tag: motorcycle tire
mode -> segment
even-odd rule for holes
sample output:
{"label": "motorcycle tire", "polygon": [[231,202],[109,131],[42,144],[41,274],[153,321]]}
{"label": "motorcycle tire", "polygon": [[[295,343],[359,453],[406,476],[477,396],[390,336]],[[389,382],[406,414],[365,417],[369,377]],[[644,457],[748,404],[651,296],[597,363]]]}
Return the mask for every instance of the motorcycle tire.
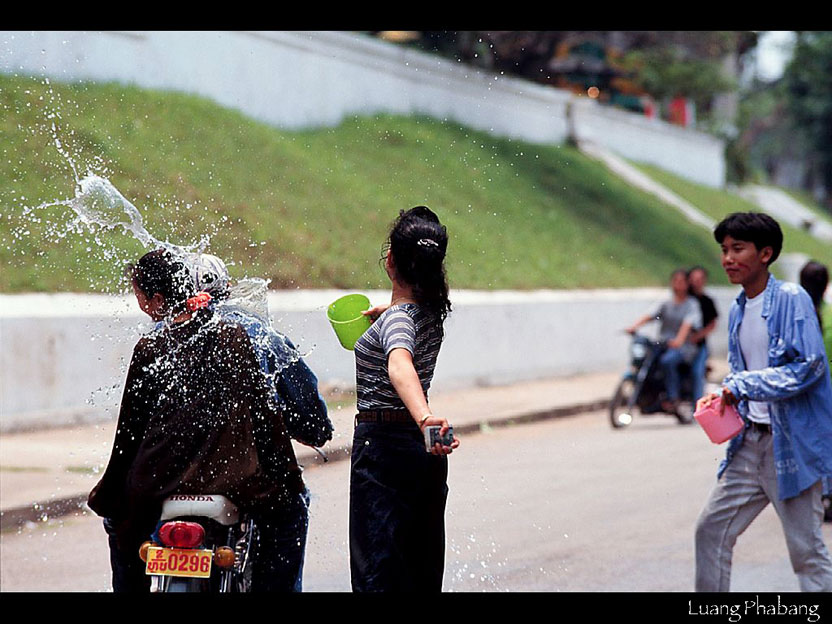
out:
{"label": "motorcycle tire", "polygon": [[684,401],[682,401],[677,408],[675,414],[679,424],[684,425],[693,423],[694,419],[694,404]]}
{"label": "motorcycle tire", "polygon": [[630,378],[624,378],[620,382],[610,403],[609,412],[610,421],[614,429],[621,429],[631,425],[633,418],[633,413],[627,412],[626,407],[633,393],[634,387],[634,380]]}
{"label": "motorcycle tire", "polygon": [[171,577],[168,580],[164,589],[164,593],[198,593],[208,591],[206,580],[198,579]]}

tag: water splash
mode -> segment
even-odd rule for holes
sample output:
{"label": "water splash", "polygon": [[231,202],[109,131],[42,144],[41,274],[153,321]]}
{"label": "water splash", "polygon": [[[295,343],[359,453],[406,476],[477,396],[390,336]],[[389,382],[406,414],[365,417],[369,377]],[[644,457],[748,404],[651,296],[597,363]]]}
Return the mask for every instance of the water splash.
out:
{"label": "water splash", "polygon": [[90,175],[78,181],[76,197],[65,203],[74,210],[80,220],[88,226],[97,226],[107,230],[122,227],[125,233],[129,233],[137,239],[146,248],[152,246],[156,248],[170,246],[150,235],[144,225],[142,217],[136,207],[130,202],[114,187],[110,181],[97,175]]}
{"label": "water splash", "polygon": [[[58,199],[35,206],[23,206],[24,224],[13,232],[16,239],[30,236],[30,224],[45,222],[48,227],[47,234],[55,243],[77,234],[87,238],[86,254],[96,253],[111,267],[114,279],[103,288],[105,292],[120,290],[124,283],[121,279],[126,262],[125,253],[113,238],[103,236],[113,232],[120,233],[139,242],[145,250],[166,249],[188,266],[209,247],[211,236],[204,234],[189,244],[179,244],[160,239],[150,233],[138,208],[120,192],[108,178],[107,168],[100,158],[93,158],[101,165],[82,173],[76,158],[60,136],[64,132],[60,98],[46,79],[48,102],[46,108],[47,120],[42,129],[50,135],[52,145],[71,171],[75,187],[73,197]],[[268,336],[259,338],[257,346],[263,353],[267,353],[272,365],[266,377],[273,386],[281,372],[303,356],[282,334],[272,328],[268,305],[268,281],[260,278],[243,278],[232,287],[227,300],[217,303],[218,316],[231,311],[255,317],[265,328]],[[96,403],[95,397],[109,399],[116,398],[118,386],[99,387],[88,401],[89,405]],[[43,210],[57,207],[69,208],[71,212],[54,221],[51,213],[39,214]],[[159,325],[139,328],[142,333],[159,329]],[[124,332],[117,332],[120,336],[115,340],[130,340]],[[127,369],[127,362],[122,362],[122,368]]]}

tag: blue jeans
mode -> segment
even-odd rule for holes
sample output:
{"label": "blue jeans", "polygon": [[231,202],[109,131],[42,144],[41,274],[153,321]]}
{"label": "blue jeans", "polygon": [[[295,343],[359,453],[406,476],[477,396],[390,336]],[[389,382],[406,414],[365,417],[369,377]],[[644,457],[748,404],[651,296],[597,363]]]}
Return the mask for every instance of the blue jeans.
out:
{"label": "blue jeans", "polygon": [[679,366],[684,360],[682,350],[669,348],[660,357],[659,364],[664,373],[665,384],[668,400],[673,401],[677,401],[680,396],[680,381]]}
{"label": "blue jeans", "polygon": [[707,362],[709,355],[709,351],[706,343],[702,343],[691,366],[691,372],[693,383],[693,400],[695,401],[704,396],[704,388]]}
{"label": "blue jeans", "polygon": [[251,592],[301,592],[304,560],[308,526],[308,515],[309,495],[307,490],[293,499],[287,508],[273,514],[255,514],[254,519],[258,534],[254,545]]}
{"label": "blue jeans", "polygon": [[351,460],[349,525],[351,582],[354,592],[406,591],[411,592],[441,592],[444,572],[445,544],[444,514],[447,496],[447,457],[432,455],[426,451],[422,434],[416,423],[359,423],[355,430]]}

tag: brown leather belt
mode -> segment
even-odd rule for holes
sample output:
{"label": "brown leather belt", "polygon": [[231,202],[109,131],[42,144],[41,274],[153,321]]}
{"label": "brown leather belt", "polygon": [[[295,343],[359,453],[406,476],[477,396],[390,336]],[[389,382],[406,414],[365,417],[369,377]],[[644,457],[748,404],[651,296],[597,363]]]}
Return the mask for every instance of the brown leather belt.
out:
{"label": "brown leather belt", "polygon": [[417,425],[407,409],[401,409],[397,410],[391,409],[383,410],[371,410],[359,411],[355,418],[355,423],[411,423]]}

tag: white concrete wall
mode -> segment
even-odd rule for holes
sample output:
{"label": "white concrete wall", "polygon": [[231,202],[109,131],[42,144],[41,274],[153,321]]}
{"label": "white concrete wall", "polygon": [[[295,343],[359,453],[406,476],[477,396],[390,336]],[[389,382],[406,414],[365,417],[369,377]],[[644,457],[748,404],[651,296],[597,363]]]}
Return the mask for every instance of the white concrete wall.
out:
{"label": "white concrete wall", "polygon": [[568,135],[567,103],[575,102],[575,131],[586,140],[594,140],[628,158],[659,165],[686,178],[717,188],[725,184],[723,142],[704,134],[607,107],[565,91],[491,73],[361,35],[344,32],[259,31],[255,32],[150,31],[114,32],[41,31],[35,32],[0,31],[0,72],[38,75],[61,81],[115,81],[144,87],[195,93],[273,125],[291,129],[338,124],[345,116],[385,112],[401,114],[419,113],[450,120],[500,136],[538,143],[562,143]]}
{"label": "white concrete wall", "polygon": [[597,143],[630,160],[654,165],[688,179],[716,188],[724,186],[726,171],[723,142],[710,135],[693,132],[687,129],[605,106],[601,106],[590,100],[576,100],[573,109],[575,128],[578,140]]}
{"label": "white concrete wall", "polygon": [[[668,294],[665,289],[636,289],[630,290],[503,292],[452,291],[453,311],[446,323],[446,338],[437,366],[433,391],[438,392],[474,385],[493,385],[586,372],[626,369],[629,337],[621,331],[641,315],[653,311]],[[97,295],[0,295],[0,431],[47,425],[59,425],[114,417],[132,349],[142,330],[150,325],[132,299]],[[354,355],[339,345],[325,315],[326,306],[344,292],[332,291],[271,292],[269,304],[276,326],[296,342],[322,385],[354,386]],[[712,291],[723,322],[736,289],[725,288]],[[727,343],[724,321],[710,344],[717,355],[726,353]],[[375,291],[367,294],[375,305],[389,300],[389,292]]]}

